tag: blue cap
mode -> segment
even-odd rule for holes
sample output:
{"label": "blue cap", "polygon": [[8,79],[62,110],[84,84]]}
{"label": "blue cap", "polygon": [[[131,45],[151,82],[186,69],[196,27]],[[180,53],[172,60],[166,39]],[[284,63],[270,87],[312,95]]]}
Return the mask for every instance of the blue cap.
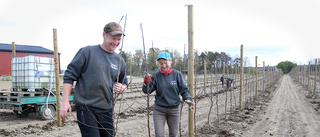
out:
{"label": "blue cap", "polygon": [[160,55],[157,56],[157,60],[162,59],[171,60],[171,57],[169,53],[164,51],[158,54]]}

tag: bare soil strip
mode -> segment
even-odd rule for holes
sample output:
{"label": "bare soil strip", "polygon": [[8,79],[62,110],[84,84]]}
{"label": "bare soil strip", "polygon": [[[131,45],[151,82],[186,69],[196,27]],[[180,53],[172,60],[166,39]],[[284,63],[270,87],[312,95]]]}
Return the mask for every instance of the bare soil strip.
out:
{"label": "bare soil strip", "polygon": [[[239,88],[235,87],[231,90],[234,97],[230,101],[230,91],[228,94],[228,106],[225,108],[226,93],[217,94],[219,106],[214,105],[210,120],[210,127],[207,120],[210,103],[210,98],[206,96],[198,98],[195,119],[197,128],[195,137],[214,136],[239,136],[243,137],[270,136],[320,136],[320,106],[320,100],[318,95],[314,96],[310,95],[311,92],[302,87],[289,76],[285,74],[279,81],[275,79],[275,85],[263,92],[259,91],[259,99],[246,99],[251,101],[245,103],[243,110],[237,109],[239,96]],[[52,120],[48,120],[44,121],[37,118],[35,114],[30,114],[25,118],[16,118],[10,110],[0,110],[0,136],[24,136],[28,137],[47,136],[54,136],[58,137],[65,136],[76,137],[81,136],[75,117],[75,111],[70,118],[63,123],[63,127],[57,127],[56,121]],[[115,110],[119,110],[119,104],[121,104],[121,111],[120,118],[118,122],[117,136],[131,136],[148,137],[147,130],[146,102],[145,95],[140,91],[134,91],[123,95],[117,104]],[[188,136],[188,115],[187,108],[183,107],[181,125],[182,137]],[[151,111],[150,127],[152,135],[154,135],[152,113]],[[5,82],[1,82],[0,89],[9,89]],[[233,111],[227,113],[228,117],[225,117],[225,109]],[[251,93],[244,93],[244,96],[248,96]],[[214,87],[214,89],[220,89],[222,87]],[[217,99],[215,95],[214,103]],[[1,85],[6,87],[1,88]],[[219,121],[216,120],[219,116]],[[218,92],[215,90],[212,92]]]}
{"label": "bare soil strip", "polygon": [[319,123],[320,119],[319,116],[307,99],[303,92],[304,89],[299,86],[295,85],[293,81],[290,76],[286,75],[282,78],[280,87],[276,91],[266,111],[266,113],[261,120],[254,124],[252,128],[245,134],[242,136],[308,136],[313,137],[320,136],[320,127]]}

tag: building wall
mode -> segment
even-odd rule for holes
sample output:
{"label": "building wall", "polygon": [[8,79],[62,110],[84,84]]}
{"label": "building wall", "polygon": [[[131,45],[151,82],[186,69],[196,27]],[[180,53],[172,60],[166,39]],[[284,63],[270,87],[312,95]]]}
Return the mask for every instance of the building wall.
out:
{"label": "building wall", "polygon": [[[264,67],[266,68],[263,70],[263,67],[259,67],[257,68],[259,72],[260,71],[268,71],[268,67]],[[277,68],[275,67],[269,67],[269,71],[277,71]]]}
{"label": "building wall", "polygon": [[[8,52],[0,51],[0,75],[10,75],[12,74],[11,69],[12,52]],[[38,55],[54,57],[54,55],[53,54],[49,54],[35,53],[31,53],[17,52],[16,54],[17,56],[22,55],[30,55],[30,54],[34,55]],[[60,70],[60,54],[59,56],[59,72]]]}
{"label": "building wall", "polygon": [[0,52],[0,75],[11,75],[11,60],[12,52]]}

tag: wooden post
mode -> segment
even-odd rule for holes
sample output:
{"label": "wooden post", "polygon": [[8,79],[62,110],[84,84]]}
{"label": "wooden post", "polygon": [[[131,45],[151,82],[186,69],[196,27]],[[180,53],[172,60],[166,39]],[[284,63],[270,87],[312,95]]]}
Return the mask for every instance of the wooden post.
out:
{"label": "wooden post", "polygon": [[132,64],[130,62],[130,88],[132,92],[132,84],[133,86],[132,81],[132,77],[133,79],[132,74]]}
{"label": "wooden post", "polygon": [[299,68],[298,81],[300,84],[302,83],[300,79],[301,79],[302,68],[301,63],[299,67],[301,68]]}
{"label": "wooden post", "polygon": [[270,71],[271,75],[270,73],[271,76],[270,83],[271,85],[274,79],[274,66],[272,66],[270,67],[271,71],[270,69],[271,73]]}
{"label": "wooden post", "polygon": [[263,61],[263,91],[265,91],[265,61]]}
{"label": "wooden post", "polygon": [[255,68],[256,82],[256,99],[258,99],[258,73],[257,64],[257,60],[258,56],[255,56]]}
{"label": "wooden post", "polygon": [[304,63],[303,70],[303,85],[302,83],[303,87],[305,83],[305,65]]}
{"label": "wooden post", "polygon": [[[12,56],[16,56],[15,42],[12,42]],[[14,91],[17,91],[17,88],[13,88]]]}
{"label": "wooden post", "polygon": [[228,65],[227,66],[225,62],[225,70],[226,74],[225,72],[227,79],[230,75]]}
{"label": "wooden post", "polygon": [[186,44],[184,44],[184,51],[183,64],[183,70],[186,70],[185,63],[186,65],[186,61],[185,60],[186,56],[185,52]]}
{"label": "wooden post", "polygon": [[274,81],[274,75],[275,71],[274,73],[275,69],[275,66],[272,66],[271,69],[271,76],[272,78],[270,84]]}
{"label": "wooden post", "polygon": [[206,66],[206,59],[204,59],[204,93],[206,96],[206,84],[207,80],[206,79],[207,75]]}
{"label": "wooden post", "polygon": [[307,86],[307,90],[309,90],[309,86],[310,74],[310,63],[309,61],[308,70],[308,75]]}
{"label": "wooden post", "polygon": [[268,88],[271,88],[271,84],[273,79],[273,66],[270,66],[270,71],[269,69],[270,73],[270,77],[269,81],[270,87]]}
{"label": "wooden post", "polygon": [[59,74],[59,62],[58,53],[57,36],[57,29],[53,29],[53,34],[54,50],[54,58],[55,66],[54,64],[55,68],[55,74],[56,90],[56,98],[57,114],[57,122],[59,127],[63,126],[62,125],[61,117],[60,117],[59,113],[61,105],[60,102],[60,91]]}
{"label": "wooden post", "polygon": [[215,63],[214,68],[214,73],[216,77],[217,71],[217,65]]}
{"label": "wooden post", "polygon": [[268,85],[267,87],[269,90],[270,86],[270,66],[268,64],[268,82],[267,80]]}
{"label": "wooden post", "polygon": [[233,85],[235,88],[236,84],[235,86],[236,80],[236,64],[234,64],[234,80]]}
{"label": "wooden post", "polygon": [[16,55],[15,42],[12,42],[12,55],[15,56],[16,56]]}
{"label": "wooden post", "polygon": [[225,87],[226,83],[226,79],[225,81],[226,76],[225,71],[225,63],[223,63],[222,75],[223,77],[223,83],[222,87],[224,91],[226,89],[226,85]]}
{"label": "wooden post", "polygon": [[[192,102],[194,102],[194,56],[193,39],[193,5],[188,5],[188,56],[188,79],[187,77],[188,82],[188,86],[190,91],[190,95],[192,99]],[[189,133],[189,137],[194,137],[194,110],[190,110],[188,111],[189,119],[189,128],[188,126]]]}
{"label": "wooden post", "polygon": [[244,76],[243,72],[244,74],[243,61],[243,45],[241,45],[241,54],[240,69],[241,67],[240,74],[240,92],[239,107],[242,112],[242,99],[243,85],[243,74]]}
{"label": "wooden post", "polygon": [[317,74],[317,59],[315,59],[315,72],[314,85],[314,91],[313,93],[315,96],[316,88]]}

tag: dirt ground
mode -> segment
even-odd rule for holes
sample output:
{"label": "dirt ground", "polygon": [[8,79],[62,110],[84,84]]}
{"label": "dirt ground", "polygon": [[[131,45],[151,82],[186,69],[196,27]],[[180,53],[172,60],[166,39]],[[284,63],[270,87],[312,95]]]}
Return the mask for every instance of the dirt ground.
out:
{"label": "dirt ground", "polygon": [[[219,115],[219,122],[216,117],[211,123],[209,128],[207,121],[207,116],[208,104],[205,100],[200,100],[197,105],[196,120],[196,136],[202,137],[227,136],[242,136],[246,137],[267,136],[308,136],[312,137],[316,136],[320,136],[320,128],[319,124],[320,118],[320,101],[319,96],[312,96],[305,88],[301,86],[288,75],[283,75],[275,86],[265,92],[261,93],[259,99],[253,101],[245,106],[241,112],[238,108],[225,119],[223,115]],[[30,113],[28,117],[22,118],[17,118],[13,115],[12,110],[0,109],[0,136],[12,136],[41,137],[46,136],[65,137],[63,136],[77,137],[81,136],[77,123],[75,111],[70,118],[63,123],[63,127],[58,127],[55,120],[40,120],[35,114]],[[128,93],[124,94],[118,104],[122,104],[122,108],[118,106],[115,110],[121,110],[123,112],[117,123],[117,136],[148,137],[145,95],[140,92],[129,91]],[[188,136],[188,115],[187,108],[182,108],[181,131],[182,136]],[[3,91],[9,90],[11,86],[11,81],[0,81],[0,90]],[[139,84],[136,85],[137,89],[141,88],[142,78],[136,78],[132,81]],[[154,136],[152,114],[150,114],[151,135]]]}
{"label": "dirt ground", "polygon": [[293,81],[289,76],[284,76],[281,83],[280,87],[276,90],[270,103],[267,109],[265,114],[261,116],[261,119],[251,127],[249,131],[244,134],[244,136],[297,136],[320,137],[320,118],[318,110],[313,108],[304,94],[308,95],[308,91],[306,91],[295,83]]}

